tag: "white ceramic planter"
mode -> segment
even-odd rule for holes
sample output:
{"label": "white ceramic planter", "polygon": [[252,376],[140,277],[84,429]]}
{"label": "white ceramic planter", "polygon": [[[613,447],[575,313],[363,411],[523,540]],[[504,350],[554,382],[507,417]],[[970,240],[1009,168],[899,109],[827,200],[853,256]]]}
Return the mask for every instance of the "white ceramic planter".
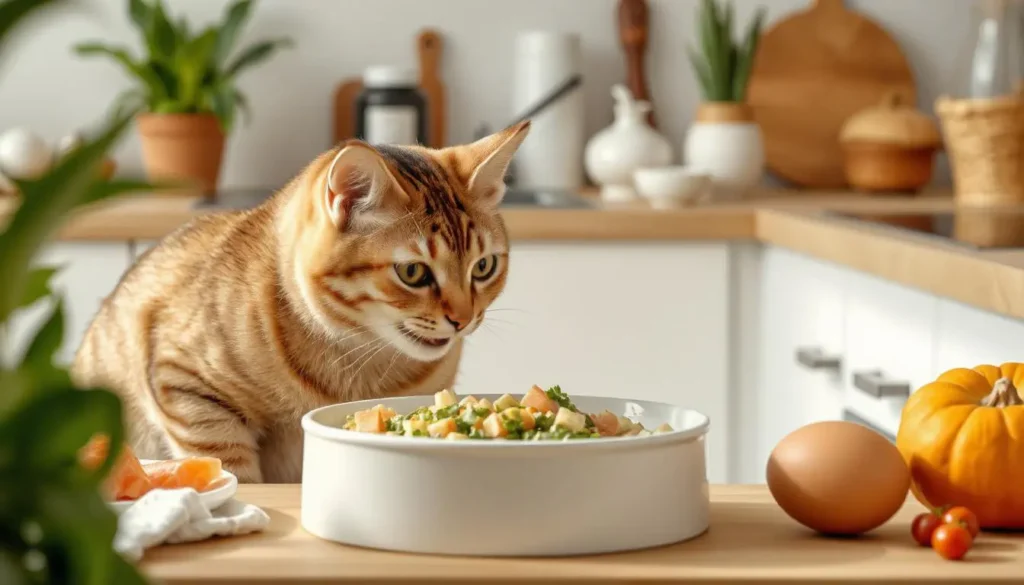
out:
{"label": "white ceramic planter", "polygon": [[[484,556],[555,556],[607,553],[665,545],[693,538],[708,529],[709,507],[704,438],[710,426],[707,417],[695,411],[661,403],[578,396],[572,396],[577,406],[586,412],[610,411],[628,415],[627,403],[643,409],[639,420],[649,429],[667,421],[676,431],[649,436],[542,442],[468,440],[456,441],[360,433],[341,429],[348,414],[382,403],[402,413],[433,402],[430,395],[338,404],[314,410],[303,417],[304,443],[301,512],[302,527],[317,537],[357,546],[417,553]],[[474,395],[494,401],[499,395]]]}
{"label": "white ceramic planter", "polygon": [[703,122],[697,121],[691,126],[687,133],[684,144],[684,158],[687,166],[698,172],[704,172],[711,176],[716,188],[716,192],[737,195],[757,185],[762,179],[765,166],[765,158],[762,132],[757,124],[752,122]]}

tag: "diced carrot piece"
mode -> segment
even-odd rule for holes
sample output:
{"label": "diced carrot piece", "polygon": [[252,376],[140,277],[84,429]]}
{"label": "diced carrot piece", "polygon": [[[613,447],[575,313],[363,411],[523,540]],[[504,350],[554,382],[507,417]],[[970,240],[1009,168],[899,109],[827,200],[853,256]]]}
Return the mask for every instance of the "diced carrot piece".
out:
{"label": "diced carrot piece", "polygon": [[500,416],[496,413],[492,413],[483,421],[483,434],[488,437],[494,438],[507,436],[507,431],[502,423]]}
{"label": "diced carrot piece", "polygon": [[522,397],[521,404],[526,407],[532,407],[541,412],[557,412],[559,408],[558,403],[548,397],[542,389],[535,385]]}
{"label": "diced carrot piece", "polygon": [[615,414],[608,411],[605,411],[599,414],[591,415],[591,419],[600,435],[605,436],[613,436],[618,435],[620,431],[618,418]]}
{"label": "diced carrot piece", "polygon": [[380,404],[375,406],[370,410],[375,410],[380,411],[382,417],[386,420],[392,418],[397,415],[395,410]]}
{"label": "diced carrot piece", "polygon": [[183,488],[193,488],[200,492],[207,491],[220,477],[222,473],[222,464],[220,459],[213,457],[187,457],[187,458],[154,462],[143,466],[154,488],[174,489]]}
{"label": "diced carrot piece", "polygon": [[[132,500],[137,499],[152,489],[153,486],[139,460],[128,445],[124,444],[117,460],[103,484],[101,490],[105,497],[110,500]],[[98,468],[106,458],[109,450],[109,438],[103,435],[96,435],[79,452],[79,460],[81,465],[90,470]]]}
{"label": "diced carrot piece", "polygon": [[355,430],[359,432],[380,433],[385,431],[386,427],[382,411],[378,409],[373,409],[369,410],[356,412],[354,416]]}

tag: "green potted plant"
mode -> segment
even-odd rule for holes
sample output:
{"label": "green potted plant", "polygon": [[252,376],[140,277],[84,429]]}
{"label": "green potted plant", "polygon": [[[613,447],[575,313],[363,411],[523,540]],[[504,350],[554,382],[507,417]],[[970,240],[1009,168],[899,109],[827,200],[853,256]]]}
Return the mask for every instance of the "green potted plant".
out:
{"label": "green potted plant", "polygon": [[[107,153],[131,123],[131,114],[119,117],[57,161],[47,173],[30,181],[15,181],[22,198],[0,235],[0,354],[6,358],[0,364],[0,584],[144,585],[143,576],[112,549],[118,519],[101,497],[99,487],[118,456],[124,433],[121,400],[105,389],[77,389],[66,370],[54,363],[54,356],[63,341],[64,317],[62,300],[51,293],[48,283],[57,269],[31,266],[41,247],[73,209],[117,194],[152,189],[151,185],[136,181],[106,179],[99,174]],[[8,348],[10,318],[20,308],[47,302],[53,310],[20,356]],[[46,5],[65,5],[65,0],[0,0],[0,50],[16,25]],[[108,436],[112,446],[103,465],[88,471],[78,462],[78,451],[97,433]]]}
{"label": "green potted plant", "polygon": [[76,53],[85,56],[101,55],[115,60],[137,84],[122,96],[121,102],[141,107],[142,111],[137,117],[147,174],[151,180],[168,179],[193,183],[208,195],[216,190],[225,146],[225,135],[231,131],[238,111],[246,112],[246,98],[235,85],[240,74],[270,57],[279,49],[291,45],[288,39],[273,39],[257,42],[239,51],[234,49],[253,7],[253,0],[236,0],[225,9],[223,21],[194,32],[185,19],[174,21],[168,15],[162,0],[128,0],[128,13],[143,42],[143,57],[135,57],[124,47],[92,42],[76,45]]}
{"label": "green potted plant", "polygon": [[764,147],[761,132],[746,101],[747,86],[756,56],[765,16],[765,8],[759,7],[741,40],[737,41],[733,35],[734,13],[732,4],[726,0],[719,7],[718,0],[702,0],[697,16],[699,49],[689,48],[689,56],[703,99],[696,112],[696,119],[687,133],[683,150],[686,162],[710,175],[721,193],[744,191],[760,182],[764,168]]}

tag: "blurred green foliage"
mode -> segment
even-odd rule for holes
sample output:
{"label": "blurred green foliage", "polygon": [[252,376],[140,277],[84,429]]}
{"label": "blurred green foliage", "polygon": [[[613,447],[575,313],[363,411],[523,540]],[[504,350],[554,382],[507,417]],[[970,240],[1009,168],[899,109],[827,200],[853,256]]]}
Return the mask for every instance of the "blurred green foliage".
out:
{"label": "blurred green foliage", "polygon": [[[56,162],[47,174],[30,181],[16,181],[22,199],[0,236],[0,355],[5,358],[0,371],[0,582],[4,585],[41,584],[122,585],[146,583],[138,571],[111,549],[118,519],[104,501],[98,489],[119,454],[124,435],[121,400],[106,389],[75,389],[66,369],[54,364],[54,357],[64,338],[63,302],[48,285],[57,268],[32,266],[39,250],[73,209],[119,194],[154,188],[142,182],[100,179],[101,162],[129,125],[132,113],[108,121],[96,134]],[[18,25],[46,9],[68,4],[63,0],[0,0],[0,53],[7,51],[9,38]],[[51,311],[21,355],[10,355],[10,321],[19,309],[35,304],[49,304]],[[105,462],[97,470],[85,470],[78,462],[78,452],[96,433],[109,436],[111,448]]]}

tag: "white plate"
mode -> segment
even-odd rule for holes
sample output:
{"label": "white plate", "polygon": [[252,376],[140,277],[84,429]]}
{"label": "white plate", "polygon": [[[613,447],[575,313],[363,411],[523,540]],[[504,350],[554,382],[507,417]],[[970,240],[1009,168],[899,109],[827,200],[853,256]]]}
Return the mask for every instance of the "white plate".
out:
{"label": "white plate", "polygon": [[[211,511],[219,507],[235,495],[238,485],[238,481],[236,476],[226,470],[222,470],[220,479],[227,479],[227,483],[213,490],[199,493],[201,501],[206,508]],[[127,500],[107,503],[118,515],[132,506],[136,502],[133,500]],[[144,465],[157,462],[157,460],[143,459],[139,461]]]}

